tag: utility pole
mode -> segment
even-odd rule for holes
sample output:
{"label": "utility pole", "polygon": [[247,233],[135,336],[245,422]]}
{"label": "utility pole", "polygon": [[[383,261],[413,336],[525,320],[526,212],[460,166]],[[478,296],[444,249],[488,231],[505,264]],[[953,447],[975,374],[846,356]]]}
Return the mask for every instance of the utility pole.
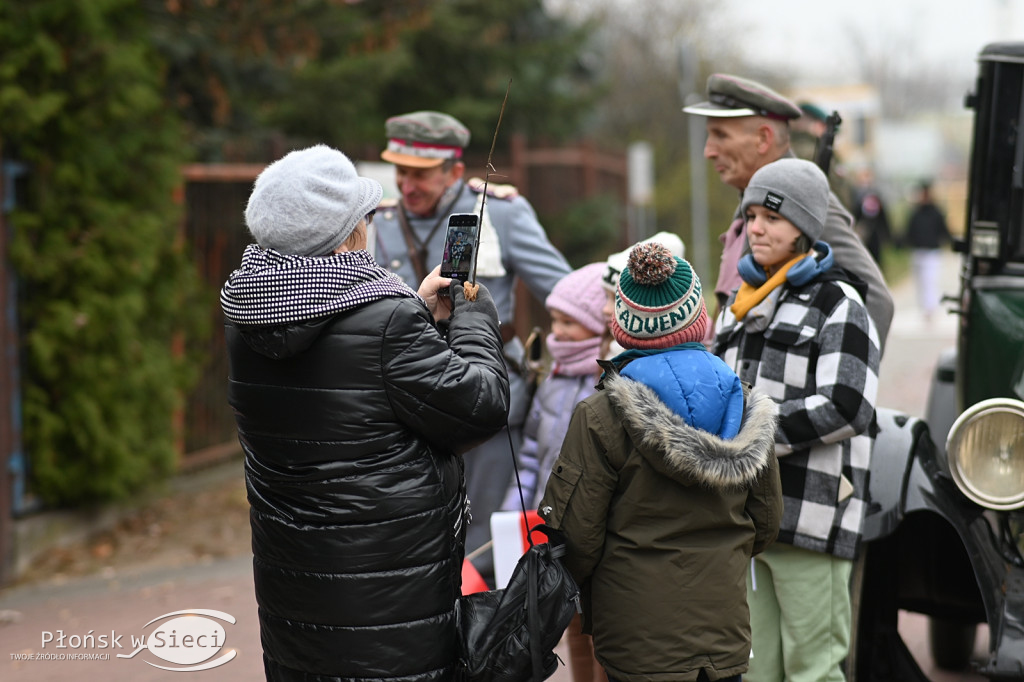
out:
{"label": "utility pole", "polygon": [[[691,211],[691,242],[687,247],[687,255],[689,261],[703,281],[710,282],[710,255],[708,229],[707,170],[703,152],[706,129],[703,117],[687,114],[682,114],[687,120],[688,134]],[[680,100],[684,106],[701,101],[702,96],[698,91],[697,79],[698,63],[697,56],[691,45],[680,41],[679,50],[680,77],[679,82]]]}
{"label": "utility pole", "polygon": [[654,195],[654,170],[653,149],[650,143],[645,141],[638,141],[629,145],[627,157],[629,206],[631,215],[629,221],[627,239],[628,244],[635,244],[654,233],[653,205]]}

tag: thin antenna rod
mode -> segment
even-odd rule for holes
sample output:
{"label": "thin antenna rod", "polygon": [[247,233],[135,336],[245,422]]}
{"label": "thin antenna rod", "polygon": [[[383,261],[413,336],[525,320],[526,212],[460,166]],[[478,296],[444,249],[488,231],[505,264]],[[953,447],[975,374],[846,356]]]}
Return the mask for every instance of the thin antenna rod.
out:
{"label": "thin antenna rod", "polygon": [[[484,213],[484,207],[486,202],[487,190],[490,175],[493,170],[492,159],[496,143],[498,132],[500,128],[508,98],[512,81],[510,77],[506,90],[499,114],[485,168],[485,174],[484,185],[482,194],[479,221],[479,226],[482,232]],[[476,264],[479,251],[479,247],[474,251],[473,260],[473,284],[475,284],[476,272]]]}

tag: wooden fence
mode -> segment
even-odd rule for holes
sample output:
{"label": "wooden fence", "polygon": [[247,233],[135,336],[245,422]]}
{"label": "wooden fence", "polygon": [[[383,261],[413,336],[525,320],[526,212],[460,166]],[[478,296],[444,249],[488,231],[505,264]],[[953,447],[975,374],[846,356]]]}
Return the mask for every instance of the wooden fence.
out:
{"label": "wooden fence", "polygon": [[219,302],[219,290],[229,273],[237,267],[243,250],[251,240],[244,223],[244,209],[256,175],[263,169],[262,165],[234,164],[190,165],[183,169],[185,210],[184,235],[207,290],[207,308],[195,312],[209,317],[211,333],[201,348],[189,348],[205,360],[197,384],[186,401],[184,420],[183,468],[192,468],[237,453],[239,449],[233,415],[227,402],[226,381],[228,370],[224,343],[223,322]]}

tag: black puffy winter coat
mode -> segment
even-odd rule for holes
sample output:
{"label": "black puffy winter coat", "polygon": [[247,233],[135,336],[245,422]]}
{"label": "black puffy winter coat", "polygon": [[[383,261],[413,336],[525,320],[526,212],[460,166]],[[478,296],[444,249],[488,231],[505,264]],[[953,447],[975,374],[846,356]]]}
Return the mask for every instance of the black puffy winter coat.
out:
{"label": "black puffy winter coat", "polygon": [[508,385],[496,313],[486,290],[471,304],[459,293],[446,340],[419,298],[383,298],[333,316],[290,325],[258,328],[227,323],[226,338],[230,363],[229,395],[243,448],[251,519],[255,582],[266,673],[269,680],[325,680],[348,679],[428,682],[453,679],[458,654],[454,606],[460,592],[465,516],[461,452],[502,428],[508,410]]}

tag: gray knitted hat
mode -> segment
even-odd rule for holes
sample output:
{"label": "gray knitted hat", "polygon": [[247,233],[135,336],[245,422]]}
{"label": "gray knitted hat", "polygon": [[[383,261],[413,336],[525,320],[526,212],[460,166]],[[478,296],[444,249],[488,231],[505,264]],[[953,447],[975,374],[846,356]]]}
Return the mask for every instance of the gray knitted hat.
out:
{"label": "gray knitted hat", "polygon": [[829,203],[829,185],[826,177],[817,165],[809,161],[793,158],[783,158],[763,166],[755,172],[743,193],[741,212],[745,213],[750,206],[755,204],[762,205],[780,214],[813,241],[818,241],[823,231]]}
{"label": "gray knitted hat", "polygon": [[362,219],[380,203],[383,188],[377,181],[359,176],[352,162],[341,152],[322,144],[292,152],[265,168],[257,178],[245,211],[245,221],[252,235],[261,247],[292,255],[309,256],[328,255],[348,238]]}

